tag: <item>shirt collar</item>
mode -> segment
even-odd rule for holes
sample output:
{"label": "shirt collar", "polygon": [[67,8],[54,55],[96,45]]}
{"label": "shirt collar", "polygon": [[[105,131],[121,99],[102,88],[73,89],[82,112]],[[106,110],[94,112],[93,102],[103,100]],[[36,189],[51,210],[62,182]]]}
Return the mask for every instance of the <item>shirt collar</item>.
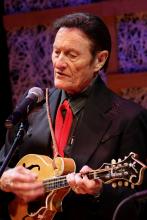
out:
{"label": "shirt collar", "polygon": [[88,97],[91,90],[91,89],[93,82],[92,82],[89,87],[88,86],[85,90],[78,94],[74,95],[73,96],[68,94],[63,90],[62,89],[61,99],[61,103],[66,99],[68,100],[72,110],[73,114],[76,115],[80,110],[84,108],[85,104],[86,101]]}

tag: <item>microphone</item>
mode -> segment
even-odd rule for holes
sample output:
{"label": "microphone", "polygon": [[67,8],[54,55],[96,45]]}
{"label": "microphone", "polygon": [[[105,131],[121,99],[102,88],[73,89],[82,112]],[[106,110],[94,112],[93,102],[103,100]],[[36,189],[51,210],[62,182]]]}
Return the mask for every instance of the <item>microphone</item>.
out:
{"label": "microphone", "polygon": [[40,103],[44,98],[44,93],[42,89],[38,87],[32,87],[28,92],[27,96],[21,101],[19,105],[18,104],[12,114],[7,118],[5,122],[5,126],[6,128],[10,128],[18,123],[27,116],[27,115],[35,106],[35,104]]}

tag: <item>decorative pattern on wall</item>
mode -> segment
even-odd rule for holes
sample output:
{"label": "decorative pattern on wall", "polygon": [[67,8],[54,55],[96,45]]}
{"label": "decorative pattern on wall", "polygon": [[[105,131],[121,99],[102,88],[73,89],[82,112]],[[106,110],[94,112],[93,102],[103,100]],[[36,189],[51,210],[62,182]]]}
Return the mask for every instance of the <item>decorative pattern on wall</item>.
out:
{"label": "decorative pattern on wall", "polygon": [[[53,87],[53,77],[51,59],[51,37],[50,28],[46,25],[39,25],[34,27],[22,27],[14,31],[7,33],[8,46],[9,52],[9,61],[10,77],[12,88],[12,94],[13,104],[16,105],[16,103],[22,94],[29,88],[37,85],[41,87]],[[117,27],[118,33],[118,60],[121,73],[143,71],[147,70],[147,43],[146,39],[147,35],[147,14],[131,14],[118,17]],[[142,103],[147,102],[147,99],[142,98],[143,101],[131,97],[130,90],[125,90],[127,91],[121,93],[124,97],[127,92],[127,99],[129,97],[135,101]],[[17,4],[24,3],[28,1],[5,0],[7,3],[11,3],[13,7]],[[104,73],[101,73],[105,81],[107,80]],[[138,88],[139,91],[142,88]]]}
{"label": "decorative pattern on wall", "polygon": [[147,87],[143,87],[145,88],[133,88],[123,89],[120,91],[120,95],[125,98],[128,99],[129,99],[135,102],[140,104],[147,109]]}
{"label": "decorative pattern on wall", "polygon": [[57,8],[71,6],[77,6],[79,5],[103,1],[101,0],[66,0],[34,0],[4,0],[5,6],[5,13],[8,14],[12,14],[18,12],[27,12],[31,11],[42,10],[52,8]]}
{"label": "decorative pattern on wall", "polygon": [[9,60],[10,77],[12,88],[12,93],[13,104],[15,105],[17,101],[24,92],[29,88],[34,86],[47,87],[51,87],[53,83],[53,78],[51,60],[51,35],[48,26],[40,26],[29,28],[25,28],[23,27],[13,32],[8,32],[8,38]]}
{"label": "decorative pattern on wall", "polygon": [[136,14],[132,13],[134,14],[126,14],[122,16],[118,17],[117,27],[118,33],[118,55],[120,72],[125,73],[130,72],[147,71],[147,14],[143,13]]}

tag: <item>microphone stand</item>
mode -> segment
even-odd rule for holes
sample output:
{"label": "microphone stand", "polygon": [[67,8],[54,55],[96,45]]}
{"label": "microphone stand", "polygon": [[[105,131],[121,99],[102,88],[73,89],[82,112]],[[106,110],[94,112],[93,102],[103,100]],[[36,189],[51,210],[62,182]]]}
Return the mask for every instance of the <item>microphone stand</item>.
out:
{"label": "microphone stand", "polygon": [[5,169],[9,163],[13,155],[13,154],[15,151],[18,145],[22,139],[24,135],[25,131],[24,133],[24,126],[22,122],[19,127],[19,129],[14,140],[12,145],[2,165],[0,169],[0,177],[1,177]]}

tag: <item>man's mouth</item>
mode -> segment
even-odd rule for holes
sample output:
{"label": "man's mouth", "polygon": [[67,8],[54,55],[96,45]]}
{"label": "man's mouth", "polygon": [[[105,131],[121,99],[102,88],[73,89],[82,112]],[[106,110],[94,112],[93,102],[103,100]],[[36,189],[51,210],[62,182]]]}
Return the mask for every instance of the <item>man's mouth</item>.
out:
{"label": "man's mouth", "polygon": [[59,76],[69,76],[63,72],[56,72],[56,75]]}
{"label": "man's mouth", "polygon": [[56,72],[57,75],[63,75],[63,73],[61,72]]}

